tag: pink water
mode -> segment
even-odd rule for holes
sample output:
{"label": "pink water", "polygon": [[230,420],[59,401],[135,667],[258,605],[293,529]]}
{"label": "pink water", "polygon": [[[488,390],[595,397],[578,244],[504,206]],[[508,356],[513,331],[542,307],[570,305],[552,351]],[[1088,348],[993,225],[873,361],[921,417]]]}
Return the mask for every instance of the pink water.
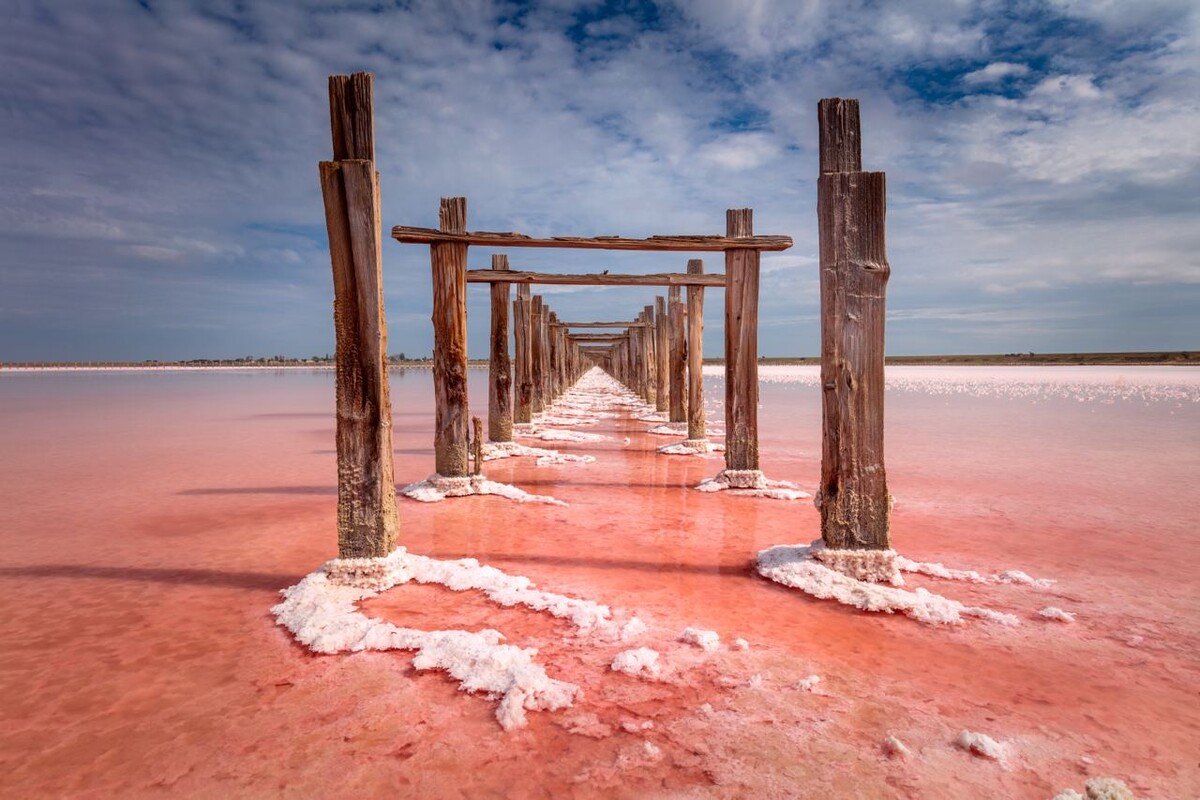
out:
{"label": "pink water", "polygon": [[[442,672],[415,673],[405,652],[314,657],[292,641],[268,613],[280,591],[336,553],[332,378],[329,372],[17,373],[0,377],[0,792],[4,797],[593,797],[1049,797],[1094,775],[1119,776],[1141,796],[1185,798],[1199,795],[1200,557],[1196,530],[1200,452],[1200,404],[1186,399],[943,394],[911,388],[889,393],[888,454],[896,548],[909,557],[984,572],[1017,569],[1058,582],[1049,590],[911,578],[909,584],[1020,616],[1016,629],[975,620],[957,628],[930,627],[906,618],[864,614],[766,582],[751,569],[756,551],[773,544],[807,542],[820,533],[813,505],[698,493],[686,488],[719,471],[721,461],[655,455],[646,424],[619,418],[585,430],[611,435],[609,442],[550,445],[599,458],[595,464],[536,468],[530,458],[493,462],[488,477],[567,501],[565,509],[470,497],[433,505],[401,501],[402,542],[412,552],[445,558],[471,556],[554,590],[637,612],[652,628],[644,641],[674,667],[671,682],[645,682],[607,670],[616,647],[581,642],[565,624],[531,611],[499,609],[478,594],[405,584],[366,604],[366,611],[415,628],[501,629],[515,645],[536,646],[549,674],[581,685],[586,695],[572,710],[531,713],[529,728],[506,733],[495,723],[493,702],[464,694]],[[819,397],[810,384],[763,383],[761,413],[763,470],[812,490],[819,473]],[[416,481],[432,471],[432,392],[428,372],[393,373],[397,482]],[[749,640],[751,649],[706,654],[672,640],[688,624]],[[1001,764],[969,755],[951,745],[962,729],[986,733],[1009,749]],[[1074,625],[1044,621],[1036,611],[1052,604],[1078,615]],[[880,742],[894,733],[913,751],[907,759],[888,758]],[[472,371],[473,403],[485,408],[485,371]],[[821,675],[820,694],[792,688],[809,674]],[[661,760],[637,758],[643,740],[662,750]],[[654,728],[627,733],[620,724],[648,720]]]}

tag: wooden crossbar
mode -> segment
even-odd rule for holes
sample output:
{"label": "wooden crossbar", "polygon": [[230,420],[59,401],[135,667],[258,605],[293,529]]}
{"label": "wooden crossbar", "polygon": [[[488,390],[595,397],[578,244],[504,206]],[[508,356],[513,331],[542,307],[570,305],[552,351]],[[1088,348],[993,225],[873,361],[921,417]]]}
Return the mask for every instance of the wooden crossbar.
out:
{"label": "wooden crossbar", "polygon": [[575,334],[567,333],[568,338],[574,341],[619,341],[627,338],[628,334],[603,333],[583,334]]}
{"label": "wooden crossbar", "polygon": [[539,284],[613,286],[701,286],[725,288],[725,274],[654,273],[650,274],[618,274],[602,273],[580,274],[560,274],[514,271],[502,271],[484,270],[466,270],[467,283],[486,283],[505,282]]}
{"label": "wooden crossbar", "polygon": [[621,322],[559,322],[550,323],[555,327],[576,328],[618,328],[641,327],[649,327],[649,323],[635,321]]}
{"label": "wooden crossbar", "polygon": [[791,237],[779,235],[765,235],[742,237],[734,237],[715,235],[687,235],[653,236],[646,238],[629,238],[617,236],[537,238],[514,232],[495,232],[483,231],[450,233],[436,229],[407,226],[394,226],[391,236],[400,243],[427,244],[438,242],[452,242],[470,245],[509,248],[521,247],[534,248],[604,249],[609,250],[710,252],[734,249],[750,249],[762,251],[781,251],[790,248],[793,243]]}

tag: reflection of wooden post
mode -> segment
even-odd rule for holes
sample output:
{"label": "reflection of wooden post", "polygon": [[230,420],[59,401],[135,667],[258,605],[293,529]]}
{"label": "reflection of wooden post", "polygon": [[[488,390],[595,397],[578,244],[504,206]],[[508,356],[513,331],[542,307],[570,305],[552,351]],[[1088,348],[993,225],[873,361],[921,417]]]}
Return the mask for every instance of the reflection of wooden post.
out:
{"label": "reflection of wooden post", "polygon": [[543,369],[544,348],[543,331],[543,323],[544,311],[543,300],[540,295],[534,295],[532,299],[531,328],[531,371],[532,397],[531,408],[534,413],[539,413],[543,411],[546,403],[545,394],[545,377]]}
{"label": "reflection of wooden post", "polygon": [[[505,282],[491,283],[491,348],[489,366],[489,395],[488,438],[494,442],[512,442],[512,377],[509,350],[508,314],[510,291],[510,284]],[[509,270],[507,255],[497,254],[492,256],[492,270]]]}
{"label": "reflection of wooden post", "polygon": [[[434,441],[436,472],[444,476],[465,476],[469,474],[468,456],[467,331],[465,271],[467,256],[467,244],[443,241],[432,244],[434,354],[433,371],[435,398],[435,437]],[[466,231],[466,199],[460,198],[442,198],[439,219],[441,232],[462,233]]]}
{"label": "reflection of wooden post", "polygon": [[372,75],[358,72],[352,76],[336,75],[328,79],[334,161],[320,163],[320,179],[324,200],[334,288],[334,324],[336,340],[336,387],[338,494],[337,517],[339,558],[385,557],[395,548],[397,531],[389,385],[387,370],[387,333],[381,274],[382,256],[379,181],[374,165]]}
{"label": "reflection of wooden post", "polygon": [[[687,352],[688,374],[688,441],[704,440],[706,436],[706,423],[703,394],[703,310],[704,290],[703,286],[687,286]],[[703,260],[693,259],[688,261],[688,272],[695,274],[703,273]]]}
{"label": "reflection of wooden post", "polygon": [[[759,270],[759,251],[752,249],[733,249],[725,251],[726,273],[726,310],[725,333],[726,387],[726,462],[728,470],[759,470],[757,423],[758,380],[757,371],[757,329]],[[727,237],[748,237],[753,235],[752,209],[732,209],[727,211]]]}
{"label": "reflection of wooden post", "polygon": [[821,486],[817,498],[822,520],[822,537],[830,549],[889,549],[889,504],[883,449],[885,291],[890,272],[885,246],[885,173],[862,171],[858,100],[824,99],[818,104],[821,173],[818,180],[822,332],[823,433]]}
{"label": "reflection of wooden post", "polygon": [[655,335],[656,378],[656,410],[660,412],[667,411],[669,407],[670,392],[669,387],[669,320],[665,298],[658,295],[655,299],[656,318]]}
{"label": "reflection of wooden post", "polygon": [[670,364],[669,368],[670,400],[670,421],[674,423],[687,422],[687,350],[685,308],[681,300],[681,290],[679,286],[670,286],[668,294],[670,341]]}
{"label": "reflection of wooden post", "polygon": [[515,387],[514,398],[514,422],[519,423],[530,423],[532,416],[532,387],[531,309],[530,284],[519,284],[517,288],[517,299],[513,301],[514,315]]}

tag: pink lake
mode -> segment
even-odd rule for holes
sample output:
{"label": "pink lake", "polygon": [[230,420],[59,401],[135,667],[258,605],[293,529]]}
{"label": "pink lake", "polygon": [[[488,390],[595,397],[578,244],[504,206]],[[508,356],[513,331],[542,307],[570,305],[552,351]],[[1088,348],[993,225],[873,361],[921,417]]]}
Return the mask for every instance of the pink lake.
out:
{"label": "pink lake", "polygon": [[[0,797],[594,797],[1049,798],[1094,776],[1119,777],[1140,797],[1200,797],[1200,541],[1200,371],[1184,368],[899,368],[889,370],[887,440],[895,548],[910,558],[991,574],[1013,569],[1056,582],[1048,589],[907,577],[909,585],[1018,616],[1015,628],[973,619],[960,626],[930,626],[902,616],[867,614],[767,582],[752,568],[759,549],[817,539],[820,519],[812,504],[696,492],[691,488],[723,466],[718,459],[657,455],[649,424],[619,416],[582,429],[605,441],[543,445],[596,458],[594,463],[539,467],[529,458],[489,462],[488,477],[565,501],[565,508],[474,496],[433,504],[400,500],[401,542],[410,552],[442,558],[472,557],[553,591],[637,614],[651,629],[633,645],[590,642],[559,620],[522,608],[499,608],[479,593],[405,584],[365,603],[364,611],[416,629],[496,628],[512,643],[535,648],[548,674],[582,686],[583,698],[563,712],[530,712],[528,727],[506,732],[496,722],[494,700],[466,694],[444,672],[415,672],[407,652],[311,655],[269,613],[283,590],[336,554],[333,375],[319,370],[7,372],[0,382]],[[814,369],[766,366],[762,371],[761,446],[764,472],[812,491],[819,477],[820,408]],[[417,482],[432,471],[433,388],[427,370],[392,372],[397,483]],[[671,667],[668,681],[647,681],[611,671],[608,663],[626,646],[651,646]],[[953,745],[962,730],[984,733],[1004,746],[999,762],[972,755]],[[723,645],[711,654],[676,640],[688,625],[719,632]],[[720,420],[720,369],[707,376],[710,419]],[[472,404],[486,409],[486,370],[472,370]],[[1037,613],[1050,605],[1077,615],[1074,623],[1051,622]],[[889,735],[905,742],[908,757],[889,756],[882,745]],[[813,692],[797,686],[809,675],[821,676]]]}

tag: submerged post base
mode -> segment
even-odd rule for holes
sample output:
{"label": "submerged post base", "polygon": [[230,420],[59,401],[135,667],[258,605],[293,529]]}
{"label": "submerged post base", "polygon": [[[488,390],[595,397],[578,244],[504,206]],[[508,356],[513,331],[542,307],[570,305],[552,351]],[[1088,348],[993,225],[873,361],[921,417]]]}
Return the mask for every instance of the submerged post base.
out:
{"label": "submerged post base", "polygon": [[897,563],[897,553],[891,549],[831,549],[822,545],[811,548],[812,557],[831,569],[859,581],[899,585],[903,583]]}
{"label": "submerged post base", "polygon": [[379,558],[363,558],[335,559],[326,563],[323,568],[328,581],[333,584],[373,590],[376,591],[390,588],[396,581],[394,573],[399,560],[405,553],[405,548],[399,546],[390,555]]}
{"label": "submerged post base", "polygon": [[769,487],[764,474],[761,470],[742,470],[726,469],[719,474],[718,479],[724,481],[730,488],[751,489],[764,489]]}

